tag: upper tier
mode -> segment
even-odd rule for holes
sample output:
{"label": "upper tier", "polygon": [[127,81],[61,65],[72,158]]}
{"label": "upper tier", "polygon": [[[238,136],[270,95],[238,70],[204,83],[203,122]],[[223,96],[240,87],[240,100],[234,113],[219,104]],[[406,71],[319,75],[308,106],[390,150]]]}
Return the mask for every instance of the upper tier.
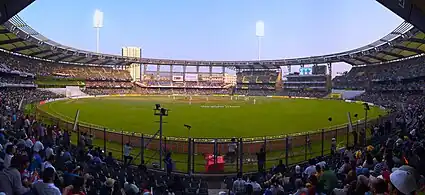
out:
{"label": "upper tier", "polygon": [[343,52],[326,55],[287,59],[244,61],[212,61],[186,60],[166,59],[138,58],[124,57],[116,55],[104,54],[81,50],[63,45],[49,39],[39,33],[33,29],[18,16],[15,16],[0,27],[0,48],[25,55],[61,62],[87,64],[110,65],[122,65],[126,66],[132,63],[175,65],[206,66],[225,66],[231,68],[261,68],[270,69],[288,65],[313,64],[319,64],[341,62],[345,62],[355,66],[369,64],[375,64],[407,58],[425,53],[425,34],[409,23],[404,22],[393,31],[384,37],[368,45],[355,49]]}

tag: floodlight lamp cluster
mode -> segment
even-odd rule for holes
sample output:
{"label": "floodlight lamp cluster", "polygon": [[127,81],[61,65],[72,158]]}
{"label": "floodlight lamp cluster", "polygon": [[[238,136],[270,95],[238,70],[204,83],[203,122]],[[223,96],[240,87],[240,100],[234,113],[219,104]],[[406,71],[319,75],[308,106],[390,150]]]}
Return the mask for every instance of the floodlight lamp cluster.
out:
{"label": "floodlight lamp cluster", "polygon": [[168,116],[168,109],[164,108],[162,108],[160,104],[155,104],[154,113],[154,115],[167,116]]}

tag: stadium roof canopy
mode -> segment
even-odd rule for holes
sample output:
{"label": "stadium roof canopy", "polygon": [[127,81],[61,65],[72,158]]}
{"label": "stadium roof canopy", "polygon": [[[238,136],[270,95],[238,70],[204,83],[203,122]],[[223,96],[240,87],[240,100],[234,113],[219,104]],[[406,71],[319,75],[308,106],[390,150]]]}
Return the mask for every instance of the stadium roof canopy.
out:
{"label": "stadium roof canopy", "polygon": [[18,16],[14,16],[0,27],[0,48],[8,51],[25,55],[59,62],[70,63],[105,65],[122,65],[126,66],[132,63],[167,65],[213,66],[225,66],[239,68],[276,68],[280,66],[295,65],[323,64],[328,63],[345,62],[355,66],[381,63],[421,55],[425,53],[425,34],[409,23],[404,22],[393,31],[379,40],[365,46],[355,49],[343,52],[326,55],[287,59],[242,61],[210,61],[188,60],[161,59],[145,58],[136,58],[124,57],[117,55],[104,54],[81,50],[63,45],[47,38],[36,31],[27,24]]}

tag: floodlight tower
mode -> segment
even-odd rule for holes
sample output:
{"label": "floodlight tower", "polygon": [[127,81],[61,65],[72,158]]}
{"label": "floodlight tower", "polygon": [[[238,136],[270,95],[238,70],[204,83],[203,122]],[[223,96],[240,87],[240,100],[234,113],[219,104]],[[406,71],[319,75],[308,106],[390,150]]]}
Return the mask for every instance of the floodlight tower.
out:
{"label": "floodlight tower", "polygon": [[94,14],[93,21],[93,26],[96,30],[96,52],[99,53],[100,29],[101,28],[103,27],[103,12],[99,11],[101,10],[96,9]]}
{"label": "floodlight tower", "polygon": [[263,36],[264,38],[264,22],[260,20],[256,22],[256,35],[258,39],[258,59],[260,62],[261,58],[261,40]]}

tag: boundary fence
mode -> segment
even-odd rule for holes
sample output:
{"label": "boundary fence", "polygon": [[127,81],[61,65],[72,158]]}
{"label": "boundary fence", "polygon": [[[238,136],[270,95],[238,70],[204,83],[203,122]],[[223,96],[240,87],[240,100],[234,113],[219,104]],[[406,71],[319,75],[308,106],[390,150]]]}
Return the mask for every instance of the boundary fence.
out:
{"label": "boundary fence", "polygon": [[[365,144],[369,128],[386,120],[386,116],[378,118],[371,119],[366,122],[362,121],[356,121],[351,127],[347,124],[320,130],[286,135],[272,136],[249,138],[236,138],[236,142],[232,142],[230,138],[174,138],[164,136],[162,141],[164,149],[166,153],[171,152],[176,171],[188,173],[204,173],[243,172],[257,171],[257,159],[256,155],[263,147],[267,156],[267,160],[265,164],[265,168],[269,168],[275,165],[281,160],[287,165],[303,162],[313,157],[329,154],[331,149],[331,140],[335,137],[338,148],[353,146],[353,137],[351,131],[360,132],[365,132],[364,140],[359,139],[358,144]],[[141,163],[152,164],[153,168],[157,168],[159,164],[159,154],[160,144],[159,136],[148,135],[105,128],[99,126],[79,123],[77,129],[78,133],[83,132],[94,136],[94,145],[103,149],[107,153],[112,151],[117,159],[122,159],[124,144],[129,143],[134,148],[131,154],[134,158],[132,163],[136,165]],[[74,125],[72,121],[59,115],[50,113],[37,107],[36,110],[36,116],[37,120],[57,126],[62,129],[70,131],[74,130]],[[237,153],[232,163],[221,163],[223,156],[225,162],[231,161],[227,157],[229,144],[237,144]],[[206,166],[209,160],[212,165]],[[75,142],[77,136],[73,136]]]}

